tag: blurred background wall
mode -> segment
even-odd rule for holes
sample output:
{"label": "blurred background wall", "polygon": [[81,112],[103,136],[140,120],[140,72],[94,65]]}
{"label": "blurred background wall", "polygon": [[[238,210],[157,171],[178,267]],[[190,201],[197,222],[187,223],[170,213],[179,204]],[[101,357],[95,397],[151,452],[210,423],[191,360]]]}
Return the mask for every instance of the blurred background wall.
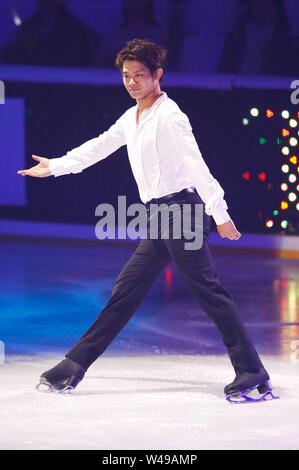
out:
{"label": "blurred background wall", "polygon": [[51,158],[63,155],[69,150],[106,130],[133,102],[122,87],[119,72],[114,69],[115,52],[129,39],[140,37],[159,42],[169,49],[169,59],[163,87],[189,117],[201,151],[212,173],[223,186],[232,217],[237,220],[240,232],[299,235],[298,106],[290,101],[292,79],[298,78],[299,3],[292,0],[209,0],[166,0],[162,1],[138,0],[3,0],[0,5],[0,43],[1,55],[0,76],[5,86],[5,104],[0,107],[0,144],[1,148],[0,173],[0,216],[2,224],[16,221],[91,225],[95,223],[95,207],[102,202],[117,204],[117,195],[127,194],[128,203],[140,201],[130,168],[125,148],[80,174],[43,180],[19,177],[15,171],[32,165],[31,153]]}

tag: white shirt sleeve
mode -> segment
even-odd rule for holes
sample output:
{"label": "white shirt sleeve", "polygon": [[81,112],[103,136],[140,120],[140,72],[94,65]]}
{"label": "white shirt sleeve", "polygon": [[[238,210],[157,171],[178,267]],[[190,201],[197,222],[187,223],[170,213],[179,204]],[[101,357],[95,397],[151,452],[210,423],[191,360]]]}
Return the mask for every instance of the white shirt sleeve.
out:
{"label": "white shirt sleeve", "polygon": [[191,125],[187,116],[183,113],[172,113],[167,119],[164,125],[166,126],[165,130],[170,138],[175,151],[179,154],[187,171],[194,183],[195,188],[205,204],[205,212],[213,217],[217,225],[223,224],[231,219],[227,211],[228,207],[226,201],[223,199],[224,191],[217,180],[211,174],[202,156],[193,133]]}
{"label": "white shirt sleeve", "polygon": [[49,165],[50,171],[55,177],[71,173],[80,173],[84,169],[107,157],[126,143],[123,127],[122,118],[121,116],[107,131],[75,148],[62,157],[49,159]]}

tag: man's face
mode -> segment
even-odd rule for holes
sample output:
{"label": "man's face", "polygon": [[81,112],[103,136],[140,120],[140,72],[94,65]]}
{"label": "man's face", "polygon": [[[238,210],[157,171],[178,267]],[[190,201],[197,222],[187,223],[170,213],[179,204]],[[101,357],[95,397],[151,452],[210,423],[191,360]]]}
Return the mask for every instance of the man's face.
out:
{"label": "man's face", "polygon": [[151,75],[150,70],[146,66],[141,63],[137,61],[132,61],[126,60],[123,65],[122,76],[124,85],[126,89],[133,99],[142,99],[149,95],[157,87],[158,81],[156,77]]}

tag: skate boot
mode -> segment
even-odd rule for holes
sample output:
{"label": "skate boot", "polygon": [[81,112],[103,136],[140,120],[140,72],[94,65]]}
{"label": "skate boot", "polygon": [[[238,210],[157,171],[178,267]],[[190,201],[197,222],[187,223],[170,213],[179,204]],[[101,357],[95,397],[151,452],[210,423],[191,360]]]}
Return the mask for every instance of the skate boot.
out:
{"label": "skate boot", "polygon": [[70,359],[66,358],[55,366],[41,375],[40,380],[36,387],[36,390],[43,392],[69,393],[70,391],[74,389],[83,378],[85,374],[86,370],[77,363]]}
{"label": "skate boot", "polygon": [[[267,372],[264,368],[254,370],[250,371],[245,371],[239,374],[237,374],[233,382],[229,384],[224,388],[224,392],[226,395],[226,400],[232,403],[237,403],[256,402],[280,398],[272,394],[272,388],[269,376]],[[256,389],[261,396],[249,396],[250,393],[256,391]]]}

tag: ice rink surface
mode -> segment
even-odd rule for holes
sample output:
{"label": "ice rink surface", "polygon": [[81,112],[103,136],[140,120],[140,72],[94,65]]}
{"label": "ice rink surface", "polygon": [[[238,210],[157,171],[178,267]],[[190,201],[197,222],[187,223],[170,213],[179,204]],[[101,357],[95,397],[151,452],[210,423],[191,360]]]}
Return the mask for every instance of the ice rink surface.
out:
{"label": "ice rink surface", "polygon": [[299,449],[299,424],[298,420],[299,402],[299,382],[298,365],[268,355],[264,363],[270,372],[274,392],[281,399],[257,403],[231,404],[225,401],[222,387],[233,379],[233,371],[226,356],[164,355],[154,354],[139,356],[129,355],[124,357],[102,356],[88,370],[84,379],[71,394],[44,393],[34,390],[40,373],[62,360],[61,356],[39,357],[11,357],[8,362],[0,366],[1,379],[0,408],[1,449],[77,450],[88,449],[125,449],[129,450],[146,449],[198,449],[257,449]]}
{"label": "ice rink surface", "polygon": [[69,450],[75,449],[114,450],[162,450],[247,449],[256,450],[279,449],[299,449],[299,268],[299,261],[247,256],[215,255],[214,259],[217,271],[224,285],[236,301],[240,314],[270,376],[274,391],[281,399],[265,402],[232,405],[226,401],[222,388],[234,379],[234,372],[218,331],[187,290],[173,264],[159,276],[142,305],[106,351],[89,368],[84,379],[71,395],[41,393],[35,390],[40,374],[57,364],[93,321],[107,302],[117,275],[131,255],[130,249],[118,247],[85,247],[3,243],[0,247],[1,268],[0,279],[0,340],[5,344],[5,364],[0,362],[0,449]]}

